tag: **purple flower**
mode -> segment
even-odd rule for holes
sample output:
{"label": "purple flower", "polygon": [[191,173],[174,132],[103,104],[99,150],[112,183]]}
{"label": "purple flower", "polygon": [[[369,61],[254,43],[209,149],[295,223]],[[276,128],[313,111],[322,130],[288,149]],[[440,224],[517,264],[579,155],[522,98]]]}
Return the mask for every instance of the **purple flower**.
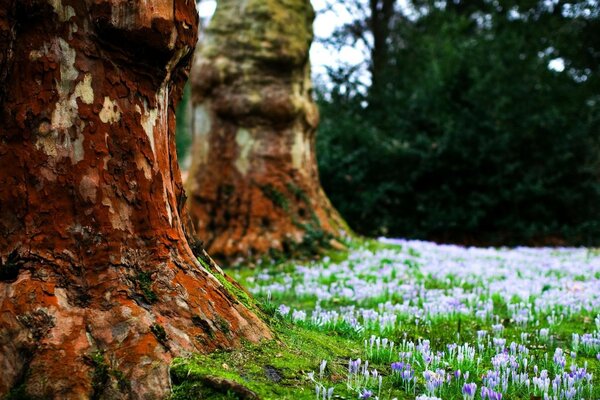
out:
{"label": "purple flower", "polygon": [[360,358],[356,360],[350,360],[349,363],[349,373],[352,374],[357,374],[360,366],[361,364],[361,360]]}
{"label": "purple flower", "polygon": [[290,311],[290,307],[287,306],[283,304],[279,306],[277,311],[278,311],[281,315],[286,316],[288,315]]}
{"label": "purple flower", "polygon": [[553,360],[555,364],[561,368],[564,368],[566,364],[566,358],[562,349],[561,348],[557,348],[554,355]]}
{"label": "purple flower", "polygon": [[481,390],[481,394],[482,400],[485,400],[486,398],[490,400],[502,400],[502,394],[486,387],[482,387]]}
{"label": "purple flower", "polygon": [[359,395],[359,399],[363,400],[365,399],[369,399],[371,398],[373,394],[372,391],[365,389],[363,389],[363,392]]}
{"label": "purple flower", "polygon": [[465,383],[462,388],[463,398],[468,399],[473,399],[475,395],[477,388],[477,387],[476,383]]}
{"label": "purple flower", "polygon": [[414,375],[414,371],[411,369],[406,369],[402,372],[401,376],[403,380],[409,381],[413,379]]}
{"label": "purple flower", "polygon": [[434,371],[427,370],[423,372],[423,377],[425,380],[425,384],[427,392],[432,395],[436,392],[439,387],[444,383],[446,374],[444,370],[439,369],[434,372]]}
{"label": "purple flower", "polygon": [[391,364],[391,369],[395,372],[402,371],[404,368],[405,364],[402,362],[395,362]]}
{"label": "purple flower", "polygon": [[484,386],[482,387],[481,388],[481,396],[482,400],[484,400],[488,397],[489,391],[490,390],[486,387]]}

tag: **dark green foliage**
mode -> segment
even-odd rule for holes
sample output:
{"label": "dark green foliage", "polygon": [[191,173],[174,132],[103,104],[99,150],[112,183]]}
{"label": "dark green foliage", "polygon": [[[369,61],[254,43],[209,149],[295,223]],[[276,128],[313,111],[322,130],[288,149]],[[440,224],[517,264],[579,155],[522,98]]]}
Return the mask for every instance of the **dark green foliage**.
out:
{"label": "dark green foliage", "polygon": [[192,135],[190,122],[192,117],[191,96],[191,86],[189,84],[185,86],[182,99],[177,107],[176,114],[177,121],[176,128],[176,147],[179,164],[185,164],[189,156],[190,149],[192,142]]}
{"label": "dark green foliage", "polygon": [[[481,244],[536,244],[547,243],[600,244],[600,42],[600,23],[597,9],[586,16],[568,16],[564,10],[544,8],[539,1],[526,2],[500,1],[496,7],[490,2],[469,2],[466,8],[467,2],[448,2],[448,8],[433,8],[414,20],[404,19],[394,27],[384,89],[364,95],[351,81],[342,79],[346,71],[331,73],[336,87],[320,99],[322,122],[317,143],[322,183],[333,203],[356,231],[363,234],[399,236]],[[561,72],[548,68],[549,61],[559,57],[565,60],[565,69]],[[522,17],[511,18],[511,9],[517,9]]]}

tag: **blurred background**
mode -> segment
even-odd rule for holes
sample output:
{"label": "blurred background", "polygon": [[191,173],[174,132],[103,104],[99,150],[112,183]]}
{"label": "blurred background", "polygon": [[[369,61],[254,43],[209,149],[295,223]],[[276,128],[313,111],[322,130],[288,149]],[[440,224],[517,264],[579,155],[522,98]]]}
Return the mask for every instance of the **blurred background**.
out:
{"label": "blurred background", "polygon": [[[311,52],[313,79],[322,120],[317,135],[317,152],[321,182],[329,198],[355,232],[363,235],[414,238],[473,245],[600,245],[600,6],[596,0],[569,1],[555,0],[452,0],[448,1],[340,0],[313,0],[315,39]],[[178,154],[184,170],[188,167],[191,138],[188,124],[178,123]],[[208,24],[217,2],[204,0],[198,3],[204,27]],[[178,110],[178,122],[190,117],[190,88]]]}

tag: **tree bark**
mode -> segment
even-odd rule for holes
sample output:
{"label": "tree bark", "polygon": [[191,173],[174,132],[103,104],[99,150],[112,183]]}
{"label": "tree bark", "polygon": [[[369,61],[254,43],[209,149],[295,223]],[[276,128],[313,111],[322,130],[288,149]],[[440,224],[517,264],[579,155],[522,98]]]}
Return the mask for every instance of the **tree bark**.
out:
{"label": "tree bark", "polygon": [[193,0],[0,0],[0,263],[0,398],[18,385],[29,395],[47,399],[126,398],[163,399],[169,392],[169,362],[176,356],[238,344],[242,338],[256,342],[271,335],[261,320],[222,286],[229,284],[216,268],[199,264],[188,245],[182,222],[183,190],[175,153],[174,130],[174,109],[186,80],[197,35],[197,17]]}
{"label": "tree bark", "polygon": [[309,0],[254,0],[243,2],[232,0],[220,0],[203,42],[197,51],[192,73],[192,99],[194,106],[192,164],[186,185],[190,213],[199,238],[206,243],[210,253],[218,259],[230,261],[240,258],[252,258],[271,252],[315,251],[341,235],[346,226],[325,195],[320,185],[315,154],[315,134],[319,119],[318,111],[313,99],[309,57],[314,13]]}

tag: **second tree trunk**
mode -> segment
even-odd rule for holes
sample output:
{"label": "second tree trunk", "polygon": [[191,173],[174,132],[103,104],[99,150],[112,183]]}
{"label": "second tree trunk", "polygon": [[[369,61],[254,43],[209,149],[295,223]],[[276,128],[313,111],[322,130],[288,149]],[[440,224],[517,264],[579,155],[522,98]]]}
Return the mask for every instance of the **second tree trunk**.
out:
{"label": "second tree trunk", "polygon": [[345,224],[329,202],[320,185],[315,154],[315,134],[319,119],[318,110],[313,100],[309,58],[314,12],[308,0],[252,0],[245,2],[223,0],[219,3],[203,44],[197,51],[192,77],[194,107],[192,165],[186,186],[189,208],[199,239],[205,242],[211,254],[223,260],[254,257],[271,252],[312,252],[329,245],[342,234]]}

